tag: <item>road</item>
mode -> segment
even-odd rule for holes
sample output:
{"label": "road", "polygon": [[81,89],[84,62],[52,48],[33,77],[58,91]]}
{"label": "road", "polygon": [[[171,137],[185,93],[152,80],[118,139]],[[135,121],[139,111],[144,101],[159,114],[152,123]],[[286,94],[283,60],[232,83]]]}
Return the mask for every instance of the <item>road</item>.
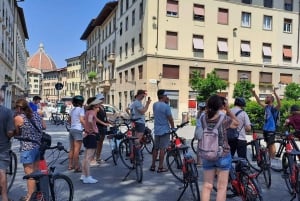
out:
{"label": "road", "polygon": [[[145,152],[144,157],[144,178],[142,183],[137,183],[135,180],[135,173],[130,174],[126,181],[122,181],[122,180],[128,171],[122,164],[120,160],[117,166],[114,165],[112,159],[107,160],[107,162],[91,168],[92,175],[100,181],[96,184],[83,184],[79,179],[81,173],[75,173],[67,170],[67,154],[63,155],[57,163],[56,162],[58,172],[65,174],[71,178],[75,189],[74,201],[110,201],[114,200],[123,201],[176,201],[181,192],[179,188],[183,185],[176,181],[170,172],[162,173],[151,172],[149,169],[151,162],[151,156]],[[283,201],[290,200],[290,196],[286,189],[284,181],[281,177],[280,173],[272,172],[272,185],[270,189],[263,188],[264,198],[265,201]],[[22,180],[23,174],[22,164],[18,164],[18,171],[14,185],[9,193],[9,197],[15,201],[17,200],[26,193],[26,181]],[[52,135],[52,145],[59,141],[63,143],[68,149],[68,134],[62,125],[56,126],[47,124],[47,132]],[[194,130],[194,126],[186,126],[178,131],[179,135],[185,137],[187,140],[188,145],[193,136]],[[103,159],[110,157],[110,148],[107,140],[105,140],[102,157]],[[182,201],[187,201],[191,200],[189,191],[187,190],[182,199]],[[18,141],[13,141],[13,150],[17,153],[19,161],[18,146]],[[199,172],[199,185],[201,190],[202,184],[202,170],[200,167]],[[226,199],[229,201],[241,200],[238,198]],[[211,201],[215,199],[215,192],[213,192]]]}

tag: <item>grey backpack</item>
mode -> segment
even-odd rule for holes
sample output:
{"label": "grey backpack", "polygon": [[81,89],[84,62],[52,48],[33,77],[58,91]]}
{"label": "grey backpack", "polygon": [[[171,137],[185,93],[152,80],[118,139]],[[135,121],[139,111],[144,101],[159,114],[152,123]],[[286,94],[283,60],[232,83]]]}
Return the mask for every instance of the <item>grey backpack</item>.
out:
{"label": "grey backpack", "polygon": [[220,146],[220,141],[223,141],[220,139],[220,135],[219,131],[221,127],[221,125],[225,116],[224,114],[221,114],[218,121],[214,126],[215,127],[208,127],[206,119],[206,115],[203,115],[201,119],[203,130],[203,134],[201,139],[199,142],[199,154],[202,159],[210,160],[212,161],[217,160],[221,155],[222,157],[223,149],[221,144]]}

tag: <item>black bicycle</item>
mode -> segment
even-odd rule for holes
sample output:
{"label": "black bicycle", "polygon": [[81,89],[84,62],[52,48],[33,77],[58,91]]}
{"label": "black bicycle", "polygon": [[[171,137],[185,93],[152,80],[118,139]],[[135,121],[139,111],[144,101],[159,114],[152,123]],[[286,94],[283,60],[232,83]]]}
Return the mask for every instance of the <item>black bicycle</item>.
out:
{"label": "black bicycle", "polygon": [[10,163],[7,169],[6,168],[7,184],[7,192],[8,190],[8,193],[11,188],[14,182],[17,170],[17,157],[15,153],[11,150],[9,151]]}
{"label": "black bicycle", "polygon": [[34,179],[36,182],[36,190],[30,197],[29,201],[72,201],[74,194],[74,187],[71,179],[67,176],[59,173],[55,173],[55,168],[54,164],[60,157],[61,150],[67,154],[67,151],[62,144],[63,143],[58,142],[57,145],[52,147],[48,146],[41,146],[42,160],[46,150],[52,150],[51,154],[47,157],[53,157],[52,161],[48,163],[48,168],[47,172],[35,172],[31,174],[23,176],[23,179]]}

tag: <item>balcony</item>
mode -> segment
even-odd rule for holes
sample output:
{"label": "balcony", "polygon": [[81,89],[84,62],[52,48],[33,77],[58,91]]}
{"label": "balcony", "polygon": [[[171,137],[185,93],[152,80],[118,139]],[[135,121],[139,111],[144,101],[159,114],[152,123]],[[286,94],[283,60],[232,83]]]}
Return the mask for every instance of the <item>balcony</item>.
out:
{"label": "balcony", "polygon": [[99,61],[98,66],[100,69],[103,68],[103,64],[104,63],[100,62]]}
{"label": "balcony", "polygon": [[110,81],[108,80],[102,80],[104,81],[100,82],[100,87],[105,89],[109,89],[111,85]]}
{"label": "balcony", "polygon": [[107,59],[109,61],[107,62],[114,63],[115,61],[115,53],[110,53]]}

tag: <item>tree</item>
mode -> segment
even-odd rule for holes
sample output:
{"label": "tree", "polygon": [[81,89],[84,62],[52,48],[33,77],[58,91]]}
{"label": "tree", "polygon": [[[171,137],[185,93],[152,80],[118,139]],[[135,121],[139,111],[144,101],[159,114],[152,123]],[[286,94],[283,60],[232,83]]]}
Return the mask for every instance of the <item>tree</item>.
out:
{"label": "tree", "polygon": [[240,97],[246,98],[244,99],[247,101],[249,101],[252,96],[251,89],[252,89],[256,86],[249,81],[238,81],[238,82],[234,84],[233,98]]}
{"label": "tree", "polygon": [[218,91],[221,92],[221,90],[225,90],[227,86],[227,82],[219,78],[214,69],[212,72],[207,74],[207,78],[201,78],[200,73],[199,71],[193,71],[192,77],[190,81],[191,87],[193,90],[197,91],[198,95],[197,96],[197,100],[200,101],[207,100],[211,95],[216,94],[217,94]]}
{"label": "tree", "polygon": [[285,98],[287,98],[289,100],[299,100],[300,96],[300,85],[293,82],[291,83],[286,86],[284,94]]}

